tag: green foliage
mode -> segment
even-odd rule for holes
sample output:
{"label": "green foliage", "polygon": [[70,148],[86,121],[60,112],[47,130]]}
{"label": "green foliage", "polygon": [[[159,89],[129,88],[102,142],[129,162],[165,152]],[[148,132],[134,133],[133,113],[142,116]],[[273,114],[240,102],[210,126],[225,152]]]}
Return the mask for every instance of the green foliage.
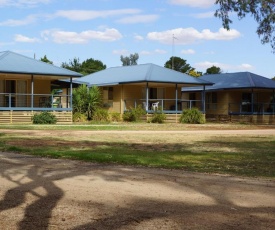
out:
{"label": "green foliage", "polygon": [[121,118],[120,113],[116,112],[113,112],[109,114],[110,116],[111,121],[116,122],[122,121],[121,120]]}
{"label": "green foliage", "polygon": [[159,111],[155,111],[151,119],[150,120],[151,123],[157,123],[161,124],[165,122],[166,116],[161,110],[157,110]]}
{"label": "green foliage", "polygon": [[65,63],[62,63],[61,67],[74,71],[78,72],[84,75],[87,75],[101,70],[106,69],[106,65],[104,65],[101,61],[91,58],[86,60],[81,63],[79,59],[80,58],[74,58],[73,60],[69,60],[69,63],[63,62]]}
{"label": "green foliage", "polygon": [[98,86],[91,86],[93,87],[89,88],[88,103],[88,110],[87,108],[88,115],[88,119],[92,119],[91,118],[93,115],[94,111],[98,109],[102,104],[102,93]]}
{"label": "green foliage", "polygon": [[44,55],[44,57],[39,60],[41,61],[49,64],[53,64],[53,62],[48,59],[46,55]]}
{"label": "green foliage", "polygon": [[191,108],[193,109],[187,109],[183,111],[181,115],[180,120],[181,123],[196,124],[204,124],[205,122],[205,118],[203,114],[196,108]]}
{"label": "green foliage", "polygon": [[99,108],[102,102],[102,95],[100,90],[97,86],[93,86],[89,88],[85,85],[80,85],[78,88],[73,90],[73,113],[77,113],[86,114],[87,118],[91,119],[93,115],[93,112],[98,108]]}
{"label": "green foliage", "polygon": [[135,54],[130,54],[129,58],[128,56],[123,57],[125,56],[121,55],[120,57],[120,61],[121,60],[123,66],[137,65],[137,60],[138,62],[139,57],[138,53],[133,53]]}
{"label": "green foliage", "polygon": [[87,121],[87,115],[85,114],[79,113],[81,112],[77,112],[73,114],[73,122],[83,122]]}
{"label": "green foliage", "polygon": [[106,122],[110,121],[110,119],[108,111],[106,109],[98,108],[94,111],[92,119],[94,121]]}
{"label": "green foliage", "polygon": [[197,77],[195,78],[202,76],[202,72],[196,71],[195,68],[193,68],[188,72],[188,76],[189,75],[193,77]]}
{"label": "green foliage", "polygon": [[123,120],[125,121],[132,122],[139,121],[141,117],[141,116],[146,114],[146,112],[142,107],[140,104],[139,106],[135,108],[131,108],[130,110],[125,112],[123,115]]}
{"label": "green foliage", "polygon": [[213,65],[213,66],[207,69],[205,74],[218,74],[222,73],[222,71],[220,67],[217,67]]}
{"label": "green foliage", "polygon": [[188,73],[192,68],[187,62],[187,61],[179,57],[172,57],[165,63],[164,67],[167,68],[184,73]]}
{"label": "green foliage", "polygon": [[50,113],[51,112],[43,112],[39,114],[35,114],[32,118],[33,124],[56,124],[57,120],[56,116],[55,115]]}
{"label": "green foliage", "polygon": [[64,68],[77,72],[79,72],[80,74],[81,70],[81,64],[79,58],[74,58],[73,60],[69,60],[69,63],[64,62],[64,63],[61,64],[61,67]]}
{"label": "green foliage", "polygon": [[101,70],[106,69],[106,65],[104,65],[101,61],[93,59],[94,58],[89,58],[91,59],[88,59],[83,62],[82,61],[81,68],[81,72],[83,75],[87,75],[93,73],[94,73]]}
{"label": "green foliage", "polygon": [[[230,25],[233,21],[229,18],[234,16],[236,13],[239,19],[243,19],[247,15],[252,16],[258,24],[257,33],[261,39],[262,44],[270,43],[274,53],[275,51],[275,39],[274,34],[275,30],[274,21],[275,23],[274,8],[274,1],[270,0],[262,0],[244,1],[222,0],[216,0],[215,4],[219,5],[219,9],[215,11],[215,16],[221,19],[224,28],[228,30],[230,29]],[[234,11],[234,14],[230,13]]]}
{"label": "green foliage", "polygon": [[77,112],[83,114],[87,112],[88,106],[89,95],[88,94],[88,88],[85,84],[81,85],[77,88],[73,90],[72,96],[73,108],[73,112],[75,113]]}

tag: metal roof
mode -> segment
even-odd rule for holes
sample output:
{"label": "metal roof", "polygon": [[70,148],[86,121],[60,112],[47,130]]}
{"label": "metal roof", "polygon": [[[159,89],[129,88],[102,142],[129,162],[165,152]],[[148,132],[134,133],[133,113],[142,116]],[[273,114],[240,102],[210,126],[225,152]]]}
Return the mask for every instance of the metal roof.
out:
{"label": "metal roof", "polygon": [[[274,81],[270,79],[253,73],[247,72],[239,72],[235,73],[230,73],[218,74],[204,75],[200,77],[200,79],[212,82],[215,84],[211,86],[206,86],[206,90],[212,90],[210,91],[219,90],[233,89],[250,88],[258,88],[275,89],[275,81]],[[189,87],[187,88],[183,88],[182,91],[201,91],[203,87]]]}
{"label": "metal roof", "polygon": [[79,80],[87,83],[91,86],[92,85],[102,86],[107,85],[114,85],[121,84],[138,83],[145,82],[164,83],[183,84],[194,85],[213,85],[210,82],[197,78],[192,77],[186,74],[153,64],[140,64],[142,65],[122,66],[118,67],[114,67],[103,70],[97,72],[83,77]]}
{"label": "metal roof", "polygon": [[59,67],[31,58],[9,51],[3,51],[5,52],[0,52],[0,73],[11,73],[22,74],[43,75],[47,75],[48,77],[52,76],[73,77],[80,77],[83,75],[82,74]]}

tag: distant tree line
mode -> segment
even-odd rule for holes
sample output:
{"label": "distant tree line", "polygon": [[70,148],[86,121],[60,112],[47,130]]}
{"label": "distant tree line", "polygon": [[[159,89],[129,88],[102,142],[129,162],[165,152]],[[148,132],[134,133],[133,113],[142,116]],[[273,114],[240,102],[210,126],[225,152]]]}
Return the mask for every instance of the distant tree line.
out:
{"label": "distant tree line", "polygon": [[[222,73],[221,67],[213,66],[208,68],[205,73],[198,71],[193,67],[186,62],[188,61],[179,57],[173,56],[164,64],[164,67],[172,69],[179,72],[187,74],[194,77],[199,77],[205,74],[218,74]],[[68,62],[62,62],[61,67],[83,74],[84,76],[90,74],[94,73],[98,71],[106,69],[106,65],[102,61],[91,58],[87,59],[81,63],[79,58],[75,58],[71,60],[67,63]],[[119,56],[122,63],[122,66],[137,65],[139,57],[138,53],[135,53],[128,56]],[[46,55],[39,60],[50,64],[54,63],[48,59]]]}

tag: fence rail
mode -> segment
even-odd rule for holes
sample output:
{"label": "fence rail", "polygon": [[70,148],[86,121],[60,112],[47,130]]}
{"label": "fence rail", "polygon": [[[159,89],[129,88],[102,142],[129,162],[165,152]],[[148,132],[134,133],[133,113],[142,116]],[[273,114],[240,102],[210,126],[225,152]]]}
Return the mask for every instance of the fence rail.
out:
{"label": "fence rail", "polygon": [[45,110],[46,111],[71,111],[72,109],[70,105],[71,97],[70,95],[64,95],[42,94],[32,94],[4,93],[0,93],[0,110],[4,111],[7,110],[24,110],[28,111],[34,110],[41,111]]}

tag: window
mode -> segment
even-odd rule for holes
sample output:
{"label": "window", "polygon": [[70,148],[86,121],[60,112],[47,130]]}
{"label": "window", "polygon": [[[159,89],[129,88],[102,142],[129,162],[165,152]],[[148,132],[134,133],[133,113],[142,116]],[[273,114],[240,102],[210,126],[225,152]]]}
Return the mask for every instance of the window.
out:
{"label": "window", "polygon": [[14,80],[6,80],[5,89],[5,93],[16,93],[16,81]]}
{"label": "window", "polygon": [[[242,112],[253,112],[258,111],[258,105],[259,107],[258,100],[258,94],[256,93],[242,93],[242,103],[241,101],[242,108]],[[253,101],[253,106],[252,103],[252,99]]]}
{"label": "window", "polygon": [[105,107],[109,108],[113,106],[113,87],[103,87],[103,107]]}
{"label": "window", "polygon": [[104,101],[109,100],[113,100],[113,87],[103,87],[103,100],[106,100]]}
{"label": "window", "polygon": [[189,93],[189,95],[190,105],[187,107],[191,108],[196,106],[196,93]]}
{"label": "window", "polygon": [[7,95],[5,95],[5,106],[7,107],[12,106],[10,107],[15,107],[16,103],[15,99],[15,95],[14,95],[16,92],[16,81],[14,80],[6,80],[5,83],[5,93],[7,93]]}
{"label": "window", "polygon": [[210,92],[206,93],[206,108],[209,109],[217,109],[218,98],[217,97],[217,92]]}
{"label": "window", "polygon": [[[149,88],[149,99],[164,99],[165,97],[165,92],[164,88]],[[142,91],[142,96],[145,100],[146,96],[146,88],[143,88]]]}
{"label": "window", "polygon": [[242,93],[242,100],[243,104],[250,104],[252,101],[252,94],[250,93]]}

